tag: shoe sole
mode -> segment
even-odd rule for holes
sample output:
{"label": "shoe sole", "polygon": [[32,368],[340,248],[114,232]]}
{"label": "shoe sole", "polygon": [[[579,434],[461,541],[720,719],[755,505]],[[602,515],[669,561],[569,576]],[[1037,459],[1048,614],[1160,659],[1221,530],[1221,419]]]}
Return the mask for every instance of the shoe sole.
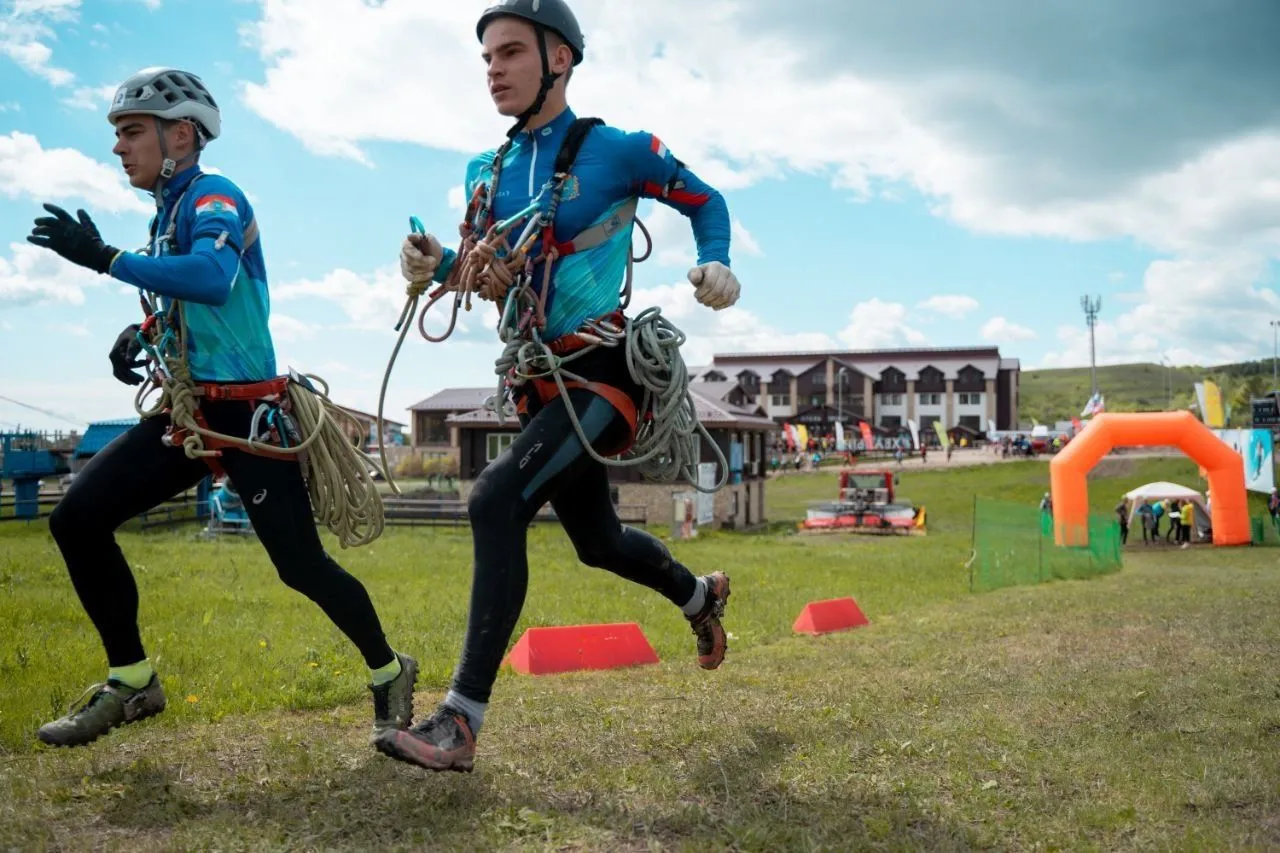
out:
{"label": "shoe sole", "polygon": [[157,709],[147,711],[134,718],[118,724],[111,724],[104,730],[86,739],[81,740],[61,741],[48,739],[42,732],[37,731],[37,739],[48,746],[58,748],[72,748],[90,745],[116,729],[148,719],[157,715],[165,710],[165,705]]}
{"label": "shoe sole", "polygon": [[375,740],[375,746],[379,752],[393,759],[429,770],[437,772],[452,771],[469,773],[473,771],[474,757],[461,760],[450,759],[444,760],[435,760],[417,748],[408,747],[401,742],[406,739],[414,740],[413,736],[401,730],[395,730],[384,734]]}
{"label": "shoe sole", "polygon": [[[708,671],[717,669],[723,662],[727,654],[728,646],[727,634],[716,618],[723,640],[723,644],[718,657],[713,656],[705,659],[700,655],[699,659],[699,666]],[[719,573],[723,579],[723,595],[717,590],[707,590],[721,602],[721,616],[731,594],[730,581],[728,574]]]}

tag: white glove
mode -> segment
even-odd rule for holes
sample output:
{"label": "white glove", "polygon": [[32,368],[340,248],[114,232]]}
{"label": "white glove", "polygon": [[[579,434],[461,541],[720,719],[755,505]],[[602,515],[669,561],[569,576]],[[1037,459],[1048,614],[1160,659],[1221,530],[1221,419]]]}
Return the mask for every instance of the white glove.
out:
{"label": "white glove", "polygon": [[716,260],[691,269],[688,274],[688,280],[696,287],[695,298],[702,304],[717,310],[731,306],[738,300],[740,292],[740,283],[730,268]]}
{"label": "white glove", "polygon": [[402,276],[409,282],[422,282],[431,280],[443,258],[443,248],[437,238],[431,235],[415,235],[407,237],[402,245],[400,264]]}

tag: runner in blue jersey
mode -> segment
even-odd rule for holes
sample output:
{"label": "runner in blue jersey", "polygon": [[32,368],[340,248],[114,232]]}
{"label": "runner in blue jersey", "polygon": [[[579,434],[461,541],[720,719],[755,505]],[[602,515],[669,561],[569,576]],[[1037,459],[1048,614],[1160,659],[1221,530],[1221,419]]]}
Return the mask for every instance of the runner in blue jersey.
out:
{"label": "runner in blue jersey", "polygon": [[[141,253],[123,252],[104,243],[86,211],[74,217],[50,203],[27,239],[76,263],[157,296],[162,313],[179,301],[186,324],[187,361],[193,378],[206,395],[199,404],[199,413],[214,431],[248,438],[256,402],[254,388],[277,377],[274,350],[268,327],[269,302],[265,261],[251,205],[241,190],[227,178],[202,172],[197,161],[206,143],[220,135],[220,111],[198,76],[174,69],[150,67],[132,76],[117,90],[107,117],[115,125],[117,154],[133,187],[153,193],[157,208],[147,249]],[[116,727],[160,713],[166,704],[163,688],[139,637],[137,586],[113,533],[123,522],[194,486],[210,473],[205,461],[188,458],[182,447],[164,442],[171,423],[168,413],[147,417],[92,457],[50,516],[49,528],[65,559],[74,589],[104,643],[109,668],[107,680],[85,692],[88,701],[37,731],[42,742],[60,747],[87,744]],[[416,662],[389,647],[367,590],[326,553],[318,537],[307,488],[297,461],[226,449],[219,459],[283,582],[312,599],[354,643],[371,669],[376,731],[410,724]],[[122,332],[110,356],[116,378],[129,385],[142,384],[138,324]]]}
{"label": "runner in blue jersey", "polygon": [[[376,741],[387,755],[433,770],[472,770],[475,747],[496,675],[518,619],[527,589],[526,527],[549,500],[582,561],[658,591],[685,613],[695,634],[699,665],[709,670],[720,666],[728,644],[721,621],[730,581],[722,571],[696,578],[655,536],[621,524],[612,503],[606,466],[589,455],[570,421],[566,402],[557,394],[545,396],[535,383],[514,390],[522,430],[510,447],[482,471],[467,502],[474,543],[474,573],[465,643],[450,689],[432,716],[408,730],[384,731]],[[620,320],[621,295],[632,248],[632,215],[637,198],[655,198],[691,219],[699,261],[688,275],[699,301],[715,310],[734,304],[740,287],[729,267],[730,220],[724,198],[678,161],[657,136],[597,125],[583,139],[555,211],[552,233],[542,233],[528,257],[542,259],[531,272],[543,305],[541,339],[554,347],[574,347],[584,321]],[[535,201],[546,211],[556,202],[550,183],[559,151],[582,128],[566,101],[565,88],[571,69],[584,59],[581,28],[563,0],[508,0],[487,10],[477,24],[492,97],[501,114],[517,118],[504,147],[472,159],[466,173],[470,226],[483,237],[491,223],[516,215]],[[573,408],[594,451],[605,456],[621,453],[633,442],[643,391],[628,371],[622,346],[594,348],[572,362],[572,370],[590,384],[568,391]],[[402,272],[410,282],[438,281],[451,288],[469,287],[454,268],[460,259],[432,236],[407,237],[401,253]],[[499,300],[505,295],[501,281],[489,280],[478,289],[481,297]]]}

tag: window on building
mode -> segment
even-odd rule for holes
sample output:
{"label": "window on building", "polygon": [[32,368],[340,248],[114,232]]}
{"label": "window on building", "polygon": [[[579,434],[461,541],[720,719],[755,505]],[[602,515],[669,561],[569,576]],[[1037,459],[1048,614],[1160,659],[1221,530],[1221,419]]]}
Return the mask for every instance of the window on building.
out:
{"label": "window on building", "polygon": [[825,396],[817,394],[810,395],[809,402],[810,406],[816,407],[824,404],[825,400]]}
{"label": "window on building", "polygon": [[959,426],[965,427],[976,432],[981,432],[980,418],[977,416],[961,416],[959,419]]}
{"label": "window on building", "polygon": [[492,462],[505,450],[511,445],[517,434],[515,433],[489,433],[487,439],[486,462]]}
{"label": "window on building", "polygon": [[786,407],[790,405],[790,394],[771,394],[771,405],[775,407]]}
{"label": "window on building", "polygon": [[880,418],[880,426],[887,428],[898,428],[902,425],[900,416],[892,415],[885,415]]}
{"label": "window on building", "polygon": [[921,393],[919,396],[919,405],[940,405],[941,401],[941,395],[937,393]]}
{"label": "window on building", "polygon": [[826,387],[826,377],[825,373],[816,373],[812,375],[812,386],[822,388]]}

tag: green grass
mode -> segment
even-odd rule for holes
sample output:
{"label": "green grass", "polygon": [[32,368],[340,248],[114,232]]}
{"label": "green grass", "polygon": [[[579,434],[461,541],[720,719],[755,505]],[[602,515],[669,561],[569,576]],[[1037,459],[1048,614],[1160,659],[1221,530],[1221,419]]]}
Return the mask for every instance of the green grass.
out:
{"label": "green grass", "polygon": [[[1044,462],[903,474],[901,493],[929,507],[930,535],[911,539],[796,537],[782,530],[747,536],[716,534],[672,546],[696,572],[725,567],[734,577],[729,661],[715,674],[697,670],[690,631],[674,608],[654,594],[578,564],[558,530],[540,525],[530,534],[531,585],[521,625],[638,621],[664,662],[637,670],[530,678],[503,672],[488,716],[475,775],[430,776],[387,760],[368,749],[366,674],[357,655],[311,603],[280,585],[256,541],[195,542],[190,532],[121,536],[142,590],[144,638],[165,680],[170,710],[79,751],[49,751],[32,744],[32,731],[102,673],[102,654],[42,526],[0,525],[0,849],[653,849],[1263,849],[1280,845],[1280,622],[1280,582],[1271,548],[1131,551],[1124,571],[1108,577],[970,595],[964,567],[973,494],[1037,503],[1048,478]],[[457,659],[469,580],[470,543],[463,532],[396,528],[368,548],[333,553],[369,586],[393,643],[421,660],[420,709],[437,700]],[[790,625],[805,601],[853,594],[873,622],[866,629],[817,639],[793,636]],[[1146,459],[1104,463],[1090,498],[1104,512],[1126,488],[1157,478],[1196,484],[1190,463]],[[778,528],[834,489],[835,474],[786,476],[769,484],[770,515]]]}

